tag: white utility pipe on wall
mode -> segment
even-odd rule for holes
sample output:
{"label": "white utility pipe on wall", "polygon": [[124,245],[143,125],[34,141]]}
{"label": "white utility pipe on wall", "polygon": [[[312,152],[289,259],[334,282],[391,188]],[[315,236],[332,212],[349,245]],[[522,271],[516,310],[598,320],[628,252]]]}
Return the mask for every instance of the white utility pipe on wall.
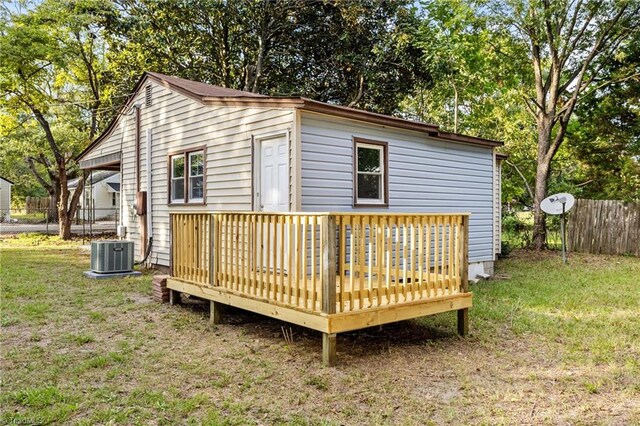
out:
{"label": "white utility pipe on wall", "polygon": [[146,166],[147,196],[146,200],[147,206],[146,210],[147,222],[147,233],[148,239],[153,239],[152,216],[152,160],[151,155],[152,133],[152,129],[148,128],[146,134]]}

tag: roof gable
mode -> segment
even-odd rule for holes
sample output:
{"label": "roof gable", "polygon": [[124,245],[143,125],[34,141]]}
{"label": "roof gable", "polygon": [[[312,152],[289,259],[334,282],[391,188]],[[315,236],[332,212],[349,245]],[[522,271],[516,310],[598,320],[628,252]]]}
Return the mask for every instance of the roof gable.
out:
{"label": "roof gable", "polygon": [[253,98],[267,98],[267,96],[255,93],[217,86],[205,83],[185,79],[154,72],[146,72],[145,75],[153,78],[156,82],[174,89],[179,89],[199,98],[211,97],[234,98],[240,97]]}

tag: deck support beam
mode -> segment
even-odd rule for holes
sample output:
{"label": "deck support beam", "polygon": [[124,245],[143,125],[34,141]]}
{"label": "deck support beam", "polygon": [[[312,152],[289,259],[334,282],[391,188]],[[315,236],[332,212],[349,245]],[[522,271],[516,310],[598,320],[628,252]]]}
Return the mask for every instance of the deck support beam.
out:
{"label": "deck support beam", "polygon": [[323,337],[323,364],[326,366],[332,366],[336,365],[336,360],[337,358],[336,353],[336,349],[337,333],[322,333]]}
{"label": "deck support beam", "polygon": [[462,336],[466,336],[469,331],[469,324],[468,307],[463,309],[457,310],[457,322],[458,334]]}
{"label": "deck support beam", "polygon": [[221,324],[222,320],[222,311],[223,307],[221,303],[211,300],[210,303],[210,324],[213,325]]}

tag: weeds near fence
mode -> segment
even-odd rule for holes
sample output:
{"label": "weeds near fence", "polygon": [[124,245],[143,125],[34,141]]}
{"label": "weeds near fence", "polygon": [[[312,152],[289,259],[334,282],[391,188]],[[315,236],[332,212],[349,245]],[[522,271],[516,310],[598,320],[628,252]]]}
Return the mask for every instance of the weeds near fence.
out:
{"label": "weeds near fence", "polygon": [[[532,247],[533,235],[533,211],[508,212],[504,211],[502,218],[502,254],[507,255],[513,249],[524,249]],[[547,215],[546,219],[547,231],[546,241],[549,249],[557,250],[561,249],[561,235],[560,216],[551,216]]]}

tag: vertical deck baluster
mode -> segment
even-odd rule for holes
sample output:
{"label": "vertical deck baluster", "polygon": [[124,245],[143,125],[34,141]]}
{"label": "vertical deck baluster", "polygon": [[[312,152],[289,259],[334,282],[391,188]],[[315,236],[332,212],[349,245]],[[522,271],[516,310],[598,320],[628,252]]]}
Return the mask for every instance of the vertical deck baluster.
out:
{"label": "vertical deck baluster", "polygon": [[265,228],[266,240],[264,273],[265,273],[264,297],[268,299],[270,298],[270,292],[271,270],[271,234],[270,230],[271,226],[271,216],[267,215],[263,215]]}
{"label": "vertical deck baluster", "polygon": [[233,250],[233,215],[229,213],[228,218],[228,235],[227,237],[229,249],[229,256],[227,260],[228,264],[228,288],[233,290],[233,270],[234,266],[233,261],[234,257]]}
{"label": "vertical deck baluster", "polygon": [[382,234],[381,239],[383,248],[381,253],[382,255],[382,275],[384,278],[384,292],[386,296],[386,304],[390,304],[391,302],[391,239],[389,217],[385,216],[383,219]]}
{"label": "vertical deck baluster", "polygon": [[399,303],[400,285],[401,285],[400,280],[400,231],[399,222],[397,217],[393,216],[393,220],[392,227],[390,227],[391,233],[395,232],[395,237],[392,235],[394,242],[393,248],[395,251],[392,255],[395,261],[393,265],[394,271],[393,277],[394,279],[394,303]]}
{"label": "vertical deck baluster", "polygon": [[293,257],[295,271],[295,279],[294,283],[295,287],[294,296],[295,302],[295,306],[300,306],[300,288],[302,284],[301,275],[301,248],[302,228],[303,216],[295,216],[295,232],[294,236],[295,254]]}
{"label": "vertical deck baluster", "polygon": [[345,263],[346,259],[346,234],[344,216],[340,215],[336,217],[336,224],[338,231],[338,241],[339,249],[338,253],[339,261],[338,266],[339,264],[338,278],[340,287],[340,291],[338,294],[339,312],[344,312],[345,308],[345,302],[346,267]]}
{"label": "vertical deck baluster", "polygon": [[419,286],[419,283],[416,283],[416,264],[417,246],[416,237],[417,229],[416,222],[417,216],[411,216],[410,219],[411,224],[410,231],[410,250],[409,248],[410,255],[410,259],[409,280],[410,288],[411,300],[415,300],[417,296],[416,291]]}
{"label": "vertical deck baluster", "polygon": [[455,289],[458,293],[460,290],[459,256],[460,248],[460,222],[461,218],[458,214],[455,221],[455,235],[454,258],[454,273]]}
{"label": "vertical deck baluster", "polygon": [[[367,247],[369,252],[365,254],[368,260],[367,265],[367,282],[368,298],[369,306],[373,306],[373,297],[374,293],[373,282],[374,254],[374,237],[375,239],[373,220],[372,216],[365,216],[367,224],[366,225],[368,229],[368,242]],[[367,235],[366,228],[365,229],[365,239]]]}
{"label": "vertical deck baluster", "polygon": [[182,276],[180,269],[181,265],[180,264],[179,248],[181,245],[179,240],[180,236],[180,230],[178,227],[178,218],[175,214],[170,216],[171,224],[171,245],[170,249],[172,256],[172,272],[175,277],[181,278]]}
{"label": "vertical deck baluster", "polygon": [[448,271],[447,275],[449,292],[450,294],[454,294],[453,266],[454,252],[454,230],[453,217],[450,215],[448,215],[448,227],[449,231],[448,238],[449,247],[448,254]]}
{"label": "vertical deck baluster", "polygon": [[402,224],[402,293],[403,301],[406,302],[408,297],[407,293],[408,287],[407,277],[408,247],[408,229],[409,225],[405,216],[401,216],[400,220]]}
{"label": "vertical deck baluster", "polygon": [[261,245],[262,241],[260,229],[260,215],[254,213],[253,222],[253,249],[252,268],[251,272],[252,276],[253,295],[258,297],[259,293],[259,269],[260,265]]}
{"label": "vertical deck baluster", "polygon": [[311,277],[312,283],[311,304],[311,308],[313,311],[317,311],[316,303],[317,297],[317,293],[316,264],[317,260],[316,255],[316,245],[317,241],[316,236],[316,224],[317,216],[313,215],[310,222],[311,242]]}
{"label": "vertical deck baluster", "polygon": [[377,279],[377,295],[378,297],[377,302],[377,306],[381,306],[384,294],[383,268],[384,260],[384,217],[380,216],[377,217],[376,232],[376,261],[377,273],[376,271]]}
{"label": "vertical deck baluster", "polygon": [[258,215],[258,225],[259,229],[258,234],[260,239],[258,249],[259,253],[259,257],[257,258],[258,278],[258,294],[260,297],[264,297],[264,246],[265,242],[264,229],[264,215]]}
{"label": "vertical deck baluster", "polygon": [[229,278],[229,288],[232,290],[236,290],[236,282],[237,274],[236,270],[237,260],[236,227],[236,215],[232,213],[229,217],[230,236],[229,234],[230,256],[229,261],[230,265]]}
{"label": "vertical deck baluster", "polygon": [[309,216],[302,216],[302,233],[301,231],[302,245],[301,257],[302,265],[302,301],[304,308],[308,308],[309,304],[308,301],[309,299],[307,277],[307,270],[308,266],[307,259],[308,254],[307,243],[307,235]]}
{"label": "vertical deck baluster", "polygon": [[287,272],[286,276],[287,280],[287,297],[288,303],[295,306],[297,304],[293,299],[295,291],[294,290],[294,286],[298,287],[294,280],[295,276],[295,265],[293,261],[295,257],[295,228],[296,216],[287,216],[287,232],[285,233],[287,240],[287,256],[285,260],[287,263]]}
{"label": "vertical deck baluster", "polygon": [[352,311],[355,309],[355,302],[354,298],[355,294],[355,272],[356,264],[355,260],[356,252],[355,243],[356,239],[354,226],[354,222],[352,216],[348,216],[347,218],[350,230],[349,243],[349,310]]}
{"label": "vertical deck baluster", "polygon": [[278,221],[279,217],[277,215],[273,215],[271,219],[272,219],[272,228],[273,236],[272,240],[273,244],[272,251],[272,289],[273,293],[272,300],[277,301],[278,299],[278,246]]}
{"label": "vertical deck baluster", "polygon": [[271,277],[272,284],[271,286],[272,290],[272,296],[269,292],[271,300],[277,300],[277,265],[278,243],[277,222],[278,216],[274,215],[269,215],[270,225],[269,232],[273,234],[272,242],[273,246],[270,250],[272,260],[271,258],[272,272],[271,270],[272,278]]}
{"label": "vertical deck baluster", "polygon": [[366,265],[365,261],[366,245],[366,233],[364,220],[364,216],[359,216],[358,221],[358,244],[359,248],[358,259],[358,283],[359,295],[358,299],[359,303],[358,309],[363,309],[364,303],[365,279],[365,271]]}
{"label": "vertical deck baluster", "polygon": [[428,297],[432,297],[433,281],[433,276],[431,273],[431,269],[432,261],[431,263],[432,253],[432,247],[433,217],[427,217],[426,221],[427,223],[425,239],[425,244],[426,252],[425,256],[426,264],[426,275],[427,293]]}
{"label": "vertical deck baluster", "polygon": [[247,277],[245,273],[246,264],[247,256],[245,253],[246,248],[246,234],[247,230],[246,225],[246,220],[247,216],[243,214],[244,215],[239,215],[239,227],[241,234],[240,238],[241,242],[240,247],[240,270],[239,274],[240,278],[240,291],[243,293],[247,293]]}
{"label": "vertical deck baluster", "polygon": [[231,250],[231,256],[232,256],[230,260],[231,264],[231,269],[230,273],[231,277],[231,289],[237,290],[237,232],[237,215],[233,214],[230,218],[231,234],[231,242],[230,246]]}
{"label": "vertical deck baluster", "polygon": [[194,281],[194,259],[193,252],[194,244],[193,246],[194,236],[194,223],[193,225],[194,220],[192,215],[188,215],[188,226],[187,230],[188,238],[188,253],[189,271],[188,278],[190,281]]}
{"label": "vertical deck baluster", "polygon": [[227,251],[228,251],[226,260],[227,266],[226,288],[231,289],[233,288],[233,247],[232,243],[233,239],[232,218],[232,214],[227,214],[227,233],[226,237],[227,247]]}
{"label": "vertical deck baluster", "polygon": [[278,247],[280,255],[279,268],[280,281],[279,296],[279,300],[284,303],[286,291],[285,290],[285,273],[284,269],[285,261],[285,225],[286,221],[283,215],[278,216],[279,236],[280,244]]}
{"label": "vertical deck baluster", "polygon": [[425,265],[424,256],[424,227],[423,218],[419,216],[418,221],[419,230],[418,228],[418,266],[419,298],[422,299],[425,297],[424,292],[425,288],[424,277],[424,263]]}
{"label": "vertical deck baluster", "polygon": [[441,253],[442,251],[441,259],[442,265],[441,263],[442,293],[444,296],[446,293],[445,271],[446,267],[446,247],[447,249],[446,240],[446,216],[442,216],[442,238]]}

